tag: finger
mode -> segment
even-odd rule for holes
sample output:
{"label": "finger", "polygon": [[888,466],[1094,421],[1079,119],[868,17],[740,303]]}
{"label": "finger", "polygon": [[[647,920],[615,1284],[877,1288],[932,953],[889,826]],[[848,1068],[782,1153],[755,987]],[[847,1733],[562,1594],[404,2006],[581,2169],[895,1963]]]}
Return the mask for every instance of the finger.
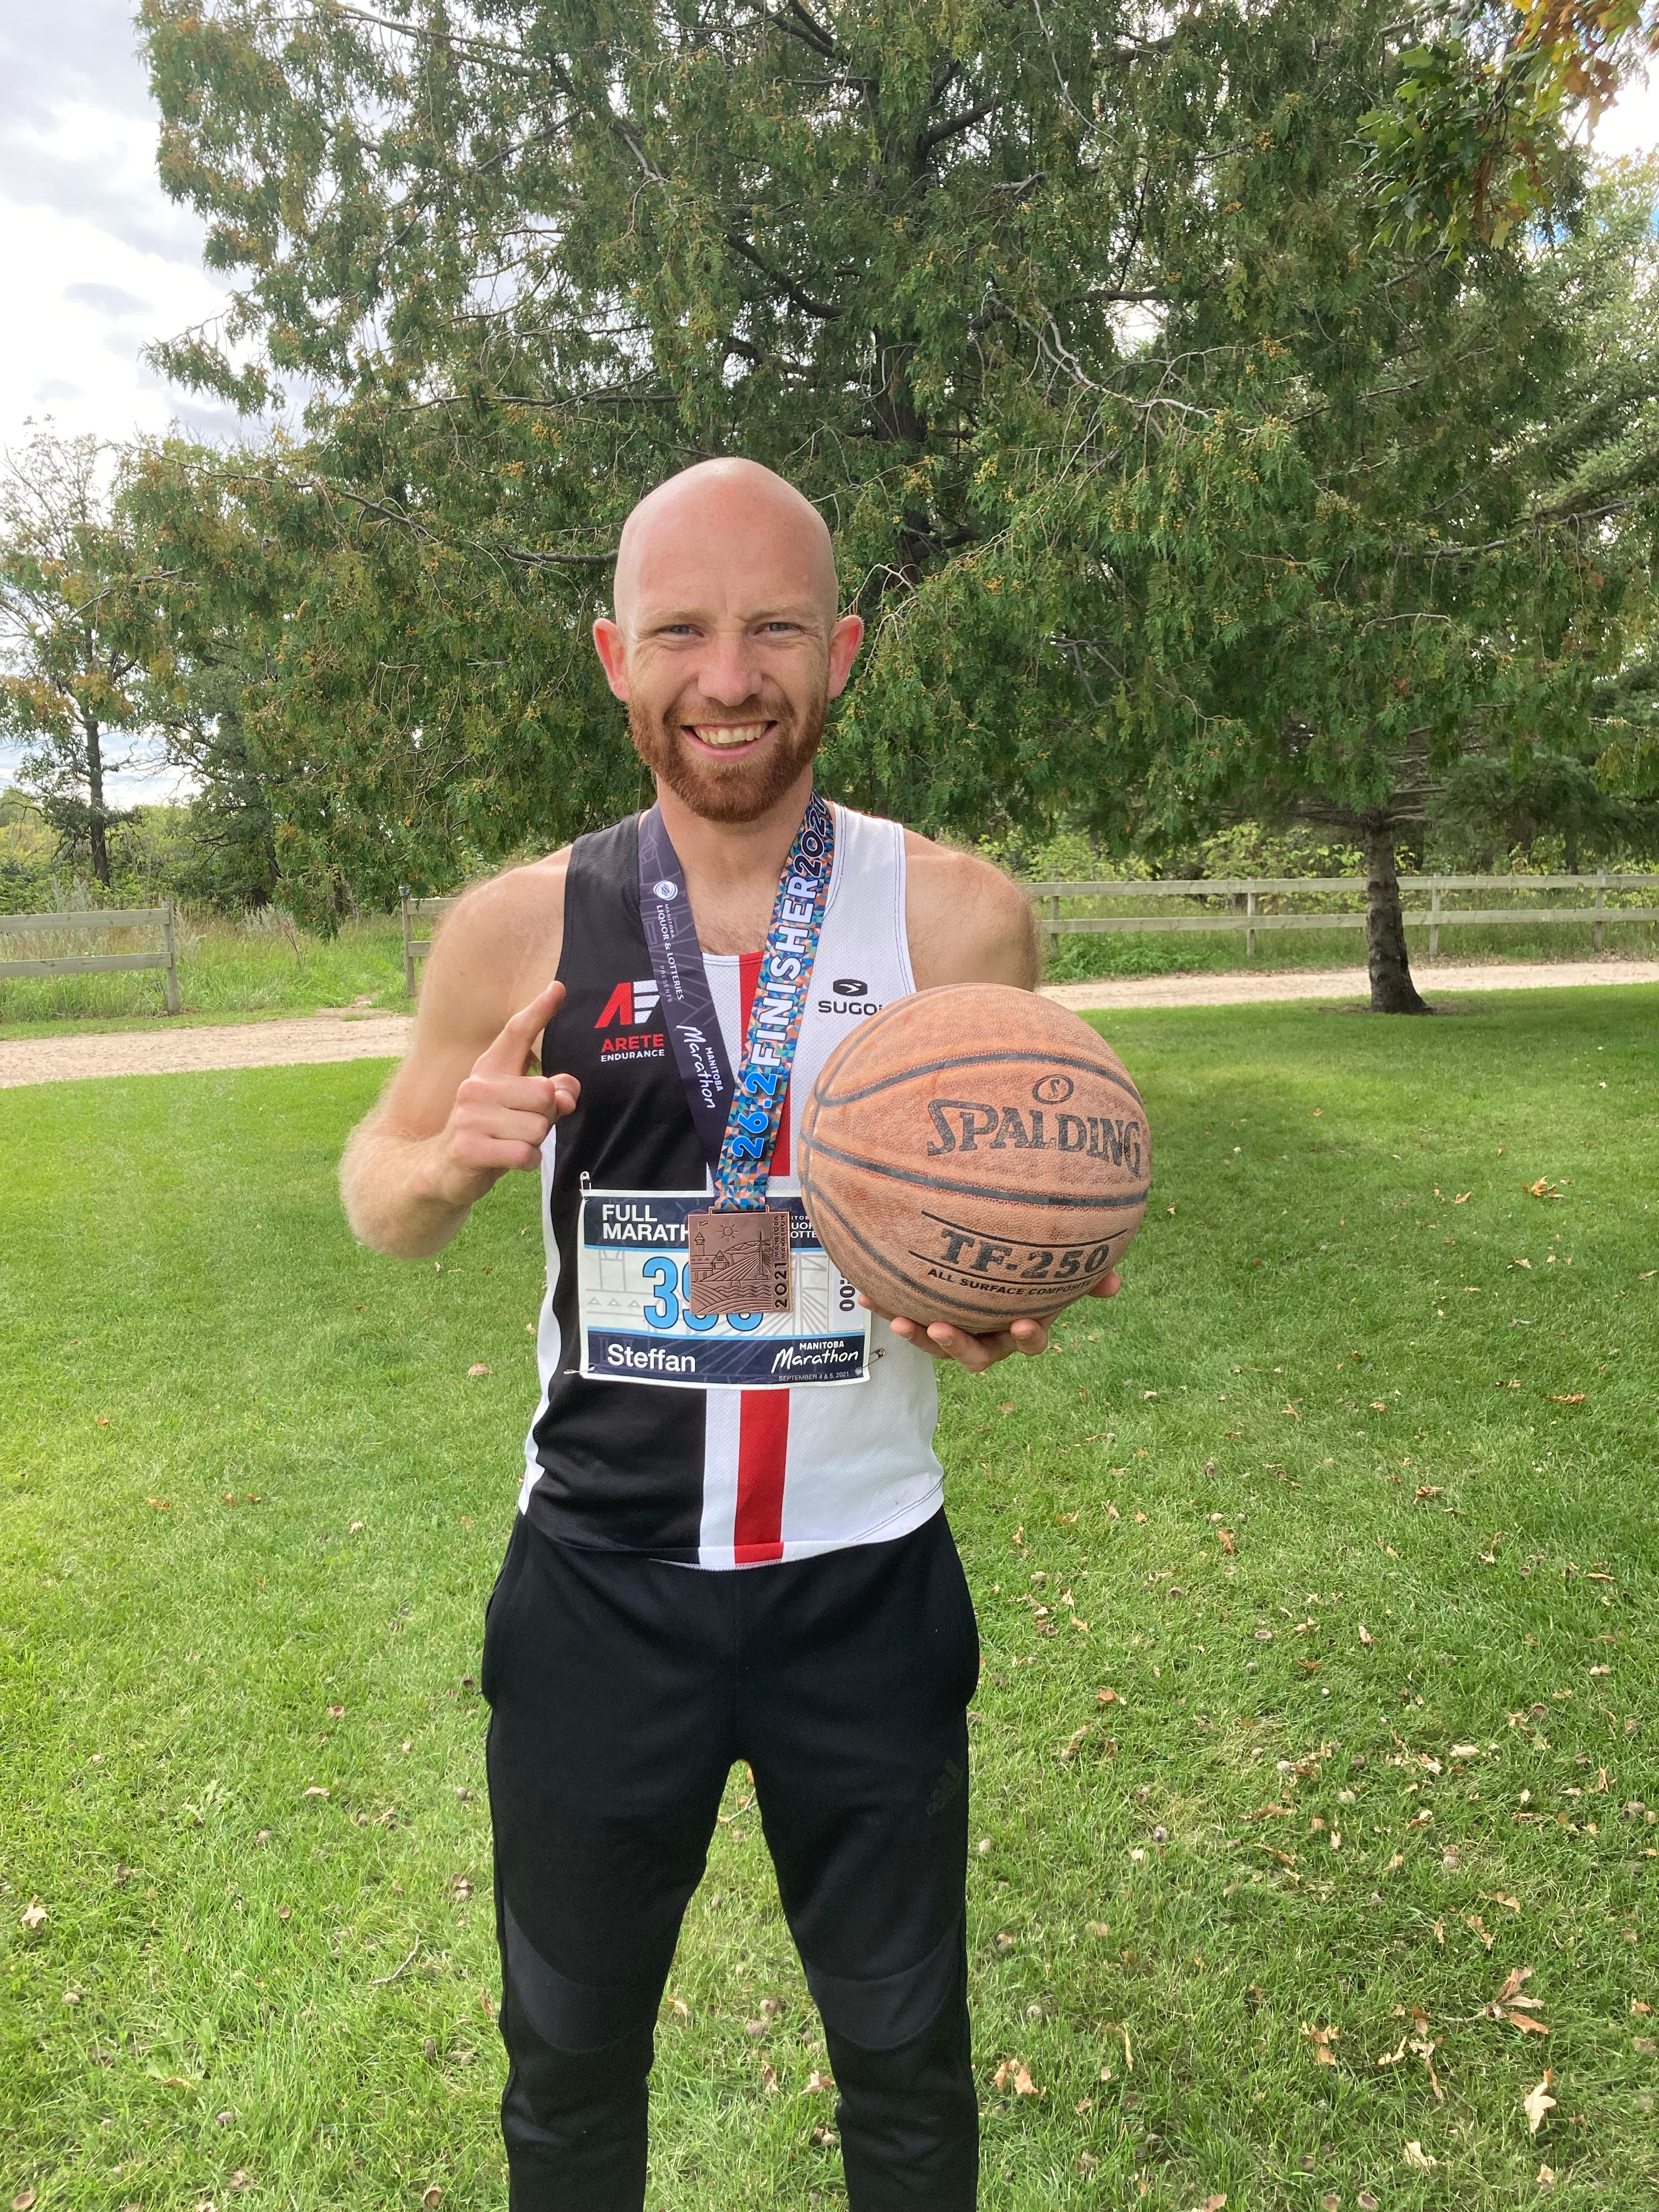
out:
{"label": "finger", "polygon": [[491,1170],[498,1171],[511,1170],[537,1170],[542,1164],[540,1144],[496,1137],[480,1137],[469,1146],[459,1164],[468,1170]]}
{"label": "finger", "polygon": [[929,1328],[927,1336],[943,1356],[955,1360],[970,1372],[981,1372],[1015,1349],[1012,1338],[1005,1331],[975,1334],[940,1322]]}
{"label": "finger", "polygon": [[473,1112],[459,1119],[455,1132],[456,1149],[464,1151],[470,1146],[496,1140],[527,1143],[540,1146],[551,1126],[548,1114],[507,1110],[497,1108],[485,1113]]}
{"label": "finger", "polygon": [[1047,1351],[1049,1341],[1049,1327],[1046,1322],[1026,1319],[1013,1322],[1010,1333],[1016,1348],[1024,1356],[1036,1356]]}
{"label": "finger", "polygon": [[1103,1297],[1110,1297],[1117,1295],[1121,1287],[1121,1279],[1115,1268],[1111,1268],[1106,1274],[1091,1291],[1090,1296]]}
{"label": "finger", "polygon": [[565,996],[563,985],[556,981],[549,983],[537,997],[509,1018],[496,1037],[474,1064],[474,1074],[520,1076],[538,1038]]}
{"label": "finger", "polygon": [[550,1117],[556,1098],[556,1079],[535,1076],[481,1075],[475,1073],[467,1077],[456,1091],[458,1108],[489,1110],[495,1109],[533,1112]]}
{"label": "finger", "polygon": [[554,1119],[561,1119],[574,1112],[580,1100],[581,1086],[579,1079],[567,1074],[559,1074],[551,1079],[556,1110]]}

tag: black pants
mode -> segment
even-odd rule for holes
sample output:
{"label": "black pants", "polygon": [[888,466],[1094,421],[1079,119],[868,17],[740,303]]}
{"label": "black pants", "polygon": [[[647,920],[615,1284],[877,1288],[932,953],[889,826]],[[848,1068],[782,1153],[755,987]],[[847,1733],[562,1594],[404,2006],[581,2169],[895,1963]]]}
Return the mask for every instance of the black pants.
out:
{"label": "black pants", "polygon": [[715,1572],[556,1545],[519,1519],[487,1617],[482,1686],[493,1707],[488,1758],[504,1987],[500,2023],[511,2062],[502,2110],[513,2212],[640,2212],[646,2183],[647,2102],[654,2023],[686,1904],[702,1873],[725,1779],[735,1760],[749,1762],[782,1903],[827,2034],[851,2212],[969,2212],[976,2195],[978,2111],[970,2067],[964,1936],[967,1767],[965,1709],[979,1667],[973,1607],[943,1515],[903,1539],[748,1571]]}

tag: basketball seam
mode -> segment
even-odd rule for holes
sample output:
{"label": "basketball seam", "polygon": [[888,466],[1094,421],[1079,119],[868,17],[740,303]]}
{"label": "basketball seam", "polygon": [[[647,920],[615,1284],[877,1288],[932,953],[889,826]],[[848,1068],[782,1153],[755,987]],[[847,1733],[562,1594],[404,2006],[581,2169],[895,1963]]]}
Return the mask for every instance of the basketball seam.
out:
{"label": "basketball seam", "polygon": [[834,1094],[815,1085],[815,1093],[823,1105],[837,1107],[861,1102],[882,1091],[928,1075],[949,1072],[958,1067],[997,1065],[1042,1060],[1054,1065],[1075,1068],[1124,1090],[1144,1111],[1144,1102],[1127,1077],[1119,1077],[1095,1061],[1029,1048],[1015,1050],[966,1054],[945,1060],[908,1066],[858,1091]]}
{"label": "basketball seam", "polygon": [[819,1191],[816,1199],[835,1218],[849,1237],[887,1278],[902,1290],[915,1291],[931,1304],[951,1305],[973,1321],[1001,1320],[1007,1322],[1031,1316],[1024,1313],[1009,1313],[1006,1309],[989,1312],[933,1285],[924,1291],[921,1285],[911,1283],[893,1267],[890,1262],[866,1240],[857,1228],[827,1194]]}
{"label": "basketball seam", "polygon": [[1028,1206],[1046,1205],[1075,1209],[1121,1210],[1145,1204],[1150,1194],[1150,1183],[1137,1192],[1117,1196],[1083,1195],[1033,1191],[1028,1188],[1005,1191],[981,1183],[957,1181],[883,1164],[843,1152],[820,1138],[814,1138],[814,1149],[846,1165],[916,1187],[963,1194],[1001,1203]]}

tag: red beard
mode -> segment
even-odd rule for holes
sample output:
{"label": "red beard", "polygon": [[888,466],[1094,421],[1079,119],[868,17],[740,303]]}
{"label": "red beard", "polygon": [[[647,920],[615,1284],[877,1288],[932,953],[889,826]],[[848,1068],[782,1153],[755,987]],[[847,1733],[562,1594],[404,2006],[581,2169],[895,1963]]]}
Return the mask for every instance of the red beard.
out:
{"label": "red beard", "polygon": [[[724,762],[692,750],[680,733],[687,718],[677,707],[659,720],[649,720],[630,700],[628,713],[633,741],[642,761],[693,812],[709,821],[740,824],[760,818],[784,796],[815,757],[823,739],[828,693],[817,697],[799,719],[787,706],[769,716],[775,726],[757,757]],[[747,706],[733,712],[732,720],[747,719],[752,709]]]}

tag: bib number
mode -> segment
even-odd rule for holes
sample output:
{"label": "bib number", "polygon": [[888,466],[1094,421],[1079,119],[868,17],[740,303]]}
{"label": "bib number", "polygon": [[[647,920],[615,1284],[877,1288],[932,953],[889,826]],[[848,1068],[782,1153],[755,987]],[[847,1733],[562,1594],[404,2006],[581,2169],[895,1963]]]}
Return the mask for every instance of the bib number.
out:
{"label": "bib number", "polygon": [[708,1194],[590,1191],[582,1194],[577,1261],[581,1375],[588,1378],[673,1387],[755,1389],[811,1387],[865,1382],[870,1375],[870,1315],[818,1241],[799,1199],[784,1200],[790,1223],[791,1308],[785,1313],[699,1314],[692,1310],[686,1220],[708,1207]]}

